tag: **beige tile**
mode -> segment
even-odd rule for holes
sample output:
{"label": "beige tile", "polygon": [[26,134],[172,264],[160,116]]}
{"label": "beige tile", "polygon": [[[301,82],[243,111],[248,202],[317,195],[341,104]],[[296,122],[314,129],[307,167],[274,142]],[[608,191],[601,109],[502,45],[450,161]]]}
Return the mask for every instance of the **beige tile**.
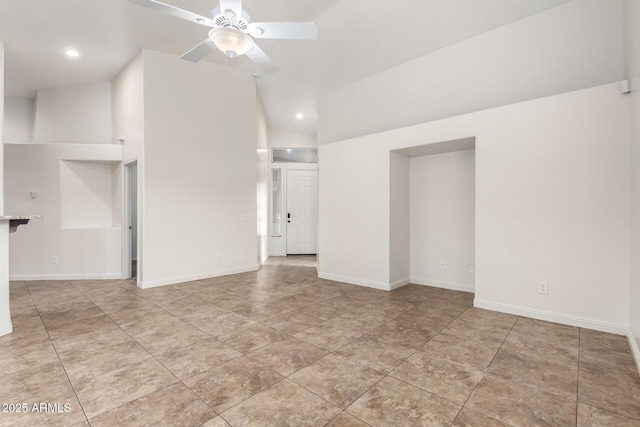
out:
{"label": "beige tile", "polygon": [[621,355],[625,357],[631,355],[631,350],[627,338],[622,335],[618,335],[597,331],[585,329],[580,329],[580,346],[582,351],[604,351],[611,354]]}
{"label": "beige tile", "polygon": [[577,427],[602,427],[606,426],[625,427],[636,427],[640,426],[640,420],[628,418],[603,410],[582,404],[578,404],[578,418]]}
{"label": "beige tile", "polygon": [[[149,312],[161,312],[161,310],[154,304],[128,291],[124,291],[118,295],[107,294],[96,298],[92,298],[92,302],[105,313],[110,315],[116,313],[124,311],[135,310]],[[121,315],[115,315],[114,317],[118,318],[122,319]],[[118,323],[127,323],[126,321]],[[129,321],[129,319],[124,319]]]}
{"label": "beige tile", "polygon": [[283,377],[274,371],[246,357],[242,357],[205,371],[184,381],[183,382],[219,414],[246,399],[280,381]]}
{"label": "beige tile", "polygon": [[619,370],[622,366],[627,368],[631,365],[634,365],[629,372],[630,374],[637,372],[631,351],[626,337],[597,331],[592,331],[581,329],[580,334],[580,361],[598,365],[604,370]]}
{"label": "beige tile", "polygon": [[446,360],[434,358],[427,353],[422,351],[414,354],[396,368],[390,375],[396,378],[453,402],[463,405],[483,375],[484,371]]}
{"label": "beige tile", "polygon": [[196,324],[198,328],[214,337],[227,336],[231,335],[235,332],[249,325],[256,324],[256,322],[235,313],[229,312],[230,313],[207,319],[203,319]]}
{"label": "beige tile", "polygon": [[288,425],[293,426],[308,427],[323,426],[341,412],[341,410],[301,387],[285,379],[272,387],[250,398],[222,414],[222,417],[232,425],[262,426],[267,427]]}
{"label": "beige tile", "polygon": [[254,323],[245,326],[238,330],[231,333],[220,335],[217,338],[224,343],[233,348],[243,353],[248,353],[266,345],[279,341],[287,337],[288,335],[271,327],[258,323]]}
{"label": "beige tile", "polygon": [[221,316],[231,314],[229,311],[211,304],[207,304],[183,313],[179,314],[180,318],[193,325],[199,327],[202,325],[215,325],[216,319]]}
{"label": "beige tile", "polygon": [[0,383],[0,396],[2,396],[2,402],[20,402],[26,399],[45,394],[52,389],[65,389],[69,387],[69,382],[62,366],[58,360],[52,359],[48,359],[47,363],[37,365],[31,368],[24,368],[18,371],[4,371]]}
{"label": "beige tile", "polygon": [[300,310],[286,310],[261,322],[284,333],[290,334],[294,334],[322,322],[318,317],[306,313]]}
{"label": "beige tile", "polygon": [[440,300],[436,300],[431,298],[426,301],[422,302],[415,306],[415,310],[430,313],[435,310],[439,311],[441,310],[445,310],[453,314],[458,315],[462,314],[465,311],[470,308],[469,304],[452,301]]}
{"label": "beige tile", "polygon": [[59,357],[72,384],[76,384],[83,381],[151,358],[152,356],[133,340],[114,343],[101,349],[80,347],[58,352]]}
{"label": "beige tile", "polygon": [[576,360],[567,359],[563,357],[556,357],[535,352],[517,351],[503,347],[499,351],[488,368],[487,372],[518,384],[529,385],[551,393],[557,394],[573,400],[577,399],[578,364]]}
{"label": "beige tile", "polygon": [[509,427],[508,425],[489,417],[483,415],[475,411],[463,408],[456,418],[451,427]]}
{"label": "beige tile", "polygon": [[24,426],[28,427],[37,426],[49,426],[60,427],[87,425],[86,418],[71,386],[67,383],[63,385],[45,384],[45,386],[33,391],[30,395],[16,399],[9,394],[2,393],[2,402],[20,403],[27,412],[0,412],[0,426],[9,426],[13,427]]}
{"label": "beige tile", "polygon": [[40,311],[42,320],[47,329],[59,327],[68,324],[80,321],[92,317],[105,315],[101,310],[92,303],[87,302],[87,304],[83,304],[83,307],[74,307],[70,306],[64,310],[57,309],[53,311],[48,311],[46,312]]}
{"label": "beige tile", "polygon": [[270,344],[248,354],[249,357],[268,367],[284,376],[288,376],[325,356],[327,351],[294,337],[288,337],[287,339]]}
{"label": "beige tile", "polygon": [[416,329],[397,324],[395,321],[391,321],[375,329],[367,334],[367,336],[374,337],[382,341],[392,344],[401,345],[415,349],[419,349],[431,339],[437,335],[438,331],[428,331]]}
{"label": "beige tile", "polygon": [[573,339],[566,339],[552,335],[542,337],[535,335],[528,335],[515,332],[511,332],[502,346],[503,349],[507,349],[516,352],[526,354],[537,354],[542,357],[546,358],[551,357],[555,359],[562,359],[568,362],[577,362],[579,349],[578,341]]}
{"label": "beige tile", "polygon": [[260,304],[246,308],[234,311],[238,314],[248,318],[254,321],[262,322],[271,317],[276,316],[280,314],[284,311],[292,309],[289,305],[281,302],[271,302],[273,303]]}
{"label": "beige tile", "polygon": [[340,298],[334,298],[299,309],[299,313],[303,313],[313,317],[317,317],[321,321],[326,321],[342,315],[351,309],[349,300],[344,300]]}
{"label": "beige tile", "polygon": [[483,337],[465,336],[461,336],[443,331],[425,344],[422,350],[438,358],[450,360],[454,362],[470,366],[479,369],[485,369],[490,363],[499,349],[503,341],[499,339]]}
{"label": "beige tile", "polygon": [[612,412],[623,416],[640,420],[640,377],[637,372],[629,372],[633,369],[630,362],[624,366],[615,368],[597,363],[581,361],[579,371],[578,394],[578,401],[585,404]]}
{"label": "beige tile", "polygon": [[132,306],[126,306],[119,310],[109,313],[109,317],[118,325],[123,325],[145,321],[152,317],[167,314],[165,310],[149,302],[143,303],[141,301],[137,296]]}
{"label": "beige tile", "polygon": [[163,332],[180,328],[193,328],[193,326],[179,318],[163,310],[161,313],[154,314],[146,316],[142,319],[118,325],[130,335],[135,338],[139,336],[149,335],[155,332]]}
{"label": "beige tile", "polygon": [[413,305],[407,305],[407,303],[388,302],[381,305],[377,302],[370,303],[345,313],[341,317],[345,318],[362,319],[370,319],[375,322],[379,321],[384,322],[394,319],[414,307]]}
{"label": "beige tile", "polygon": [[504,380],[486,373],[467,402],[466,407],[513,426],[532,426],[536,425],[551,426],[571,426],[576,424],[576,404],[575,400],[565,398],[531,387]]}
{"label": "beige tile", "polygon": [[13,346],[5,345],[10,341],[4,340],[0,345],[0,372],[3,372],[5,375],[19,372],[23,370],[37,370],[43,365],[58,362],[58,358],[53,346],[50,341],[41,340],[33,343],[25,347],[11,345]]}
{"label": "beige tile", "polygon": [[360,420],[346,412],[342,412],[342,413],[331,421],[326,427],[368,427],[369,425]]}
{"label": "beige tile", "polygon": [[97,427],[101,426],[108,427],[119,425],[127,426],[140,425],[169,425],[184,426],[188,425],[195,426],[214,418],[217,414],[182,383],[177,383],[118,407],[91,419],[91,427]]}
{"label": "beige tile", "polygon": [[363,335],[360,333],[356,333],[343,330],[333,325],[320,324],[304,330],[294,335],[296,337],[317,346],[325,349],[329,351],[333,351],[356,339]]}
{"label": "beige tile", "polygon": [[288,377],[293,381],[343,409],[355,400],[371,387],[384,377],[384,374],[348,359],[334,354],[331,354]]}
{"label": "beige tile", "polygon": [[183,321],[179,321],[179,323],[174,323],[166,325],[160,325],[149,330],[136,335],[132,335],[134,339],[148,351],[155,356],[184,347],[187,347],[209,339],[209,335],[195,327]]}
{"label": "beige tile", "polygon": [[230,427],[230,426],[222,417],[218,416],[202,424],[201,425],[200,427]]}
{"label": "beige tile", "polygon": [[345,410],[372,426],[396,426],[400,427],[409,426],[450,426],[461,407],[439,397],[390,377],[386,377]]}
{"label": "beige tile", "polygon": [[[198,424],[217,427],[230,425],[202,400],[246,420],[260,419],[267,424],[285,424],[284,416],[298,423],[341,425],[411,425],[431,422],[427,413],[436,416],[435,424],[453,422],[453,426],[496,427],[530,425],[624,426],[640,424],[640,378],[625,337],[472,308],[473,294],[415,285],[388,292],[318,279],[313,257],[284,257],[270,259],[257,271],[146,290],[137,289],[134,280],[11,282],[13,333],[0,338],[0,394],[6,399],[33,402],[71,402],[71,414],[34,413],[21,417],[0,415],[0,425],[88,425],[68,378],[76,385],[87,413],[101,420],[126,419],[128,424],[142,424],[146,418],[153,424]],[[467,405],[453,421],[432,408],[441,402],[458,407],[471,391]],[[354,402],[359,415],[338,411],[325,416],[314,408],[313,401],[331,407],[330,401],[343,408]],[[406,357],[397,349],[418,350],[386,376],[370,366],[387,372]],[[578,412],[576,416],[575,379],[579,356]],[[132,340],[132,336],[150,349],[161,364]],[[239,349],[233,349],[210,336],[221,337]],[[196,391],[185,390],[177,375]],[[282,374],[298,385],[289,387]],[[485,368],[484,379],[472,387]],[[252,352],[244,358],[239,350]]]}
{"label": "beige tile", "polygon": [[131,337],[119,327],[108,317],[104,315],[85,319],[81,322],[77,322],[57,328],[49,329],[48,332],[57,351],[65,351],[79,348],[92,349],[97,349],[112,345],[116,343],[129,341]]}
{"label": "beige tile", "polygon": [[92,378],[74,385],[75,390],[88,418],[92,418],[105,412],[175,383],[179,380],[154,359],[150,359]]}
{"label": "beige tile", "polygon": [[175,375],[181,379],[185,379],[242,356],[243,354],[212,338],[207,338],[193,345],[179,348],[157,356],[158,360]]}
{"label": "beige tile", "polygon": [[556,338],[572,344],[577,344],[580,332],[579,328],[565,325],[522,317],[520,317],[514,326],[512,332],[523,334],[523,335],[534,336],[542,338]]}
{"label": "beige tile", "polygon": [[377,338],[366,335],[346,345],[338,350],[337,354],[350,359],[355,360],[364,365],[383,373],[388,373],[416,351],[415,349],[397,344],[392,344]]}

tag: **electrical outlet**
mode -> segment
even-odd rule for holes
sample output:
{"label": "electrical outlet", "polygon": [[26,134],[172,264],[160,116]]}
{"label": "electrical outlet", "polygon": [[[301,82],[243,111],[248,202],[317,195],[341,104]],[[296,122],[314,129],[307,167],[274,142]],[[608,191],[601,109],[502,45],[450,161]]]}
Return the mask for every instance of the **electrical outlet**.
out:
{"label": "electrical outlet", "polygon": [[221,260],[221,256],[220,255],[216,255],[215,261],[218,262],[222,261]]}
{"label": "electrical outlet", "polygon": [[469,273],[474,274],[475,272],[475,266],[470,266],[469,269]]}
{"label": "electrical outlet", "polygon": [[332,257],[331,260],[331,264],[335,265],[336,263],[337,265],[337,261],[336,257]]}
{"label": "electrical outlet", "polygon": [[441,261],[440,265],[440,269],[442,270],[446,270],[446,263],[443,261]]}
{"label": "electrical outlet", "polygon": [[52,256],[52,264],[58,264],[59,262],[59,260],[57,256]]}
{"label": "electrical outlet", "polygon": [[539,283],[539,293],[545,295],[549,293],[549,287],[548,282],[542,281],[540,282]]}

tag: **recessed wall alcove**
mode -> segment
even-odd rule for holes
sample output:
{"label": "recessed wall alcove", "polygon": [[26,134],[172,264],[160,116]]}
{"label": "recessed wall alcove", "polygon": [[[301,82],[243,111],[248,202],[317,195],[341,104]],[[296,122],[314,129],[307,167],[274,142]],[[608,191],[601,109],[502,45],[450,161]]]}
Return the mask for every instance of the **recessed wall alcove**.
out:
{"label": "recessed wall alcove", "polygon": [[390,281],[393,288],[408,282],[471,292],[475,289],[475,137],[471,137],[390,151]]}

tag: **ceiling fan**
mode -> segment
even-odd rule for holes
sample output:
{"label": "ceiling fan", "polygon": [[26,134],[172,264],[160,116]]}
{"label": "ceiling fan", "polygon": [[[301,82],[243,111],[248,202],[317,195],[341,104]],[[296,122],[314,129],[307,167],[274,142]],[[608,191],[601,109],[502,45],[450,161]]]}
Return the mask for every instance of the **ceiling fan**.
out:
{"label": "ceiling fan", "polygon": [[254,42],[252,38],[279,39],[317,39],[317,27],[315,23],[309,22],[304,23],[284,22],[252,22],[246,11],[242,9],[242,0],[219,0],[219,6],[212,11],[211,18],[203,16],[154,0],[129,0],[133,3],[211,28],[208,38],[184,54],[181,58],[194,62],[198,61],[217,48],[231,58],[245,54],[249,59],[255,63],[264,74],[273,73],[279,69],[259,46]]}

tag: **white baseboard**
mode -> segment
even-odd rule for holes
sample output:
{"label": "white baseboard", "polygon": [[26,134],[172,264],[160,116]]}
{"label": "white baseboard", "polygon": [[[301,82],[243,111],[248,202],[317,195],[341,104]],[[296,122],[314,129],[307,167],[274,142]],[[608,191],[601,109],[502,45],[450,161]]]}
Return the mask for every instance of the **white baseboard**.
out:
{"label": "white baseboard", "polygon": [[278,257],[285,256],[286,258],[287,254],[286,252],[279,252],[271,253],[270,251],[269,255],[270,257],[272,256],[276,256]]}
{"label": "white baseboard", "polygon": [[344,276],[328,273],[320,272],[319,270],[318,275],[319,278],[328,280],[357,285],[377,289],[389,291],[391,290],[391,285],[387,283],[367,280],[359,278]]}
{"label": "white baseboard", "polygon": [[0,325],[0,337],[8,334],[12,333],[13,329],[12,328],[12,323],[10,322],[8,323],[7,323]]}
{"label": "white baseboard", "polygon": [[410,278],[408,277],[401,279],[390,283],[390,290],[394,290],[411,283]]}
{"label": "white baseboard", "polygon": [[640,374],[640,348],[638,347],[638,343],[632,331],[629,329],[627,332],[627,338],[636,364],[636,368]]}
{"label": "white baseboard", "polygon": [[10,281],[27,281],[50,280],[99,280],[122,279],[122,272],[116,273],[77,273],[69,274],[65,273],[49,274],[12,274],[8,277]]}
{"label": "white baseboard", "polygon": [[476,298],[474,301],[474,307],[506,313],[531,318],[572,326],[601,331],[621,335],[627,335],[628,331],[626,326],[597,321],[590,319],[550,312],[534,309],[482,300]]}
{"label": "white baseboard", "polygon": [[146,280],[138,281],[138,287],[142,289],[147,289],[156,287],[169,285],[186,282],[199,280],[216,277],[247,272],[256,271],[260,268],[257,264],[253,266],[228,270],[221,270],[203,274],[176,277],[156,280]]}
{"label": "white baseboard", "polygon": [[411,283],[420,285],[429,286],[459,291],[474,293],[475,291],[475,286],[466,284],[459,284],[450,282],[434,280],[418,278],[411,278]]}

